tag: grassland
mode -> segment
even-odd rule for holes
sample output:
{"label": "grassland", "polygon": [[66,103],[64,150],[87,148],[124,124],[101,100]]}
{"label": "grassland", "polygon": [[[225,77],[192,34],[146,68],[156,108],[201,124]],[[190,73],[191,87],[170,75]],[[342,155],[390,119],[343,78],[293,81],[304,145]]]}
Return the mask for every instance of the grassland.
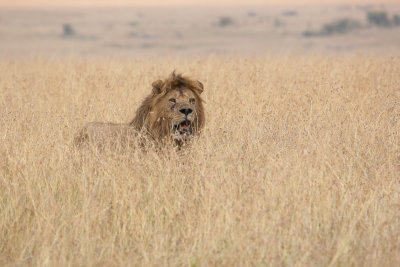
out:
{"label": "grassland", "polygon": [[[210,57],[193,59],[163,58],[151,60],[97,59],[0,59],[0,265],[79,266],[151,265],[158,266],[400,266],[400,57],[348,56],[313,56],[246,58]],[[190,148],[180,152],[170,148],[165,151],[132,151],[125,153],[83,151],[83,155],[71,146],[74,135],[83,124],[92,120],[126,122],[131,119],[142,98],[149,92],[151,82],[170,73],[174,68],[203,82],[207,122],[202,135],[194,141]]]}

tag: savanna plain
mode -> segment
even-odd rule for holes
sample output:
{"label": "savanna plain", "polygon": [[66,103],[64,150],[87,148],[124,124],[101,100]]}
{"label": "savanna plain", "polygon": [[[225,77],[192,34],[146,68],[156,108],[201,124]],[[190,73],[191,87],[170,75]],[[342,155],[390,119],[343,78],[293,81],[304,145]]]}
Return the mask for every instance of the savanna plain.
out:
{"label": "savanna plain", "polygon": [[[262,266],[400,266],[400,57],[365,55],[326,55],[256,57],[224,56],[206,56],[195,58],[164,57],[151,59],[94,58],[1,58],[0,67],[0,265],[79,266]],[[88,121],[130,122],[143,97],[150,93],[152,81],[168,76],[173,69],[199,80],[204,84],[206,126],[190,145],[181,150],[172,147],[114,151],[80,150],[73,146],[74,135]]]}

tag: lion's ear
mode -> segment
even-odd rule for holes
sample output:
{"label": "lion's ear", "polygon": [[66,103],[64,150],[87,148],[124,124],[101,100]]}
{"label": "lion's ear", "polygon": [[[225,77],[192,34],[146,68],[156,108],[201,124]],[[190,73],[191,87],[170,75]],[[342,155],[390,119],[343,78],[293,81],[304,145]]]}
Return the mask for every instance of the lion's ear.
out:
{"label": "lion's ear", "polygon": [[197,82],[199,86],[198,87],[198,91],[200,95],[204,90],[204,87],[202,83],[199,81],[197,81]]}
{"label": "lion's ear", "polygon": [[163,82],[160,80],[158,80],[152,83],[152,88],[153,86],[152,90],[154,94],[160,94],[162,90],[161,87],[162,89]]}

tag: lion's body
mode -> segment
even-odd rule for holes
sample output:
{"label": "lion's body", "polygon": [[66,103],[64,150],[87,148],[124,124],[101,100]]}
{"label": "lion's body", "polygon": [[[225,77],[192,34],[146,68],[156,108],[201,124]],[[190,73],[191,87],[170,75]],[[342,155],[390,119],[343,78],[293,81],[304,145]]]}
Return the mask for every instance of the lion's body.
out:
{"label": "lion's body", "polygon": [[[153,91],[143,101],[137,110],[136,114],[132,121],[128,124],[93,122],[86,124],[74,139],[77,145],[90,142],[99,144],[119,142],[124,145],[134,139],[137,135],[139,131],[148,135],[152,140],[159,141],[167,140],[169,136],[173,136],[174,140],[181,144],[182,140],[186,140],[187,135],[193,135],[198,134],[200,130],[204,125],[204,110],[200,94],[203,90],[203,86],[200,82],[192,80],[186,77],[172,73],[168,78],[163,81],[159,80],[153,83]],[[175,100],[172,104],[171,99]]]}
{"label": "lion's body", "polygon": [[125,147],[130,144],[133,144],[138,132],[132,127],[127,124],[122,124],[106,122],[90,122],[83,127],[76,136],[74,141],[76,146],[80,146],[91,143],[100,146],[118,146]]}

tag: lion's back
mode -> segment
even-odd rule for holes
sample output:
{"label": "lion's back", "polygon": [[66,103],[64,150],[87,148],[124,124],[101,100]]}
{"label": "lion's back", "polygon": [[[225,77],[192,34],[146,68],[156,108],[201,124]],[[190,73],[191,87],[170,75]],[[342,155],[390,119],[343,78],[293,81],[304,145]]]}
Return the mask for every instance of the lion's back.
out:
{"label": "lion's back", "polygon": [[122,124],[106,122],[90,122],[85,125],[77,134],[74,139],[74,144],[79,147],[85,144],[98,144],[104,145],[111,142],[116,143],[125,144],[134,139],[137,135],[137,131],[132,127],[127,124]]}

